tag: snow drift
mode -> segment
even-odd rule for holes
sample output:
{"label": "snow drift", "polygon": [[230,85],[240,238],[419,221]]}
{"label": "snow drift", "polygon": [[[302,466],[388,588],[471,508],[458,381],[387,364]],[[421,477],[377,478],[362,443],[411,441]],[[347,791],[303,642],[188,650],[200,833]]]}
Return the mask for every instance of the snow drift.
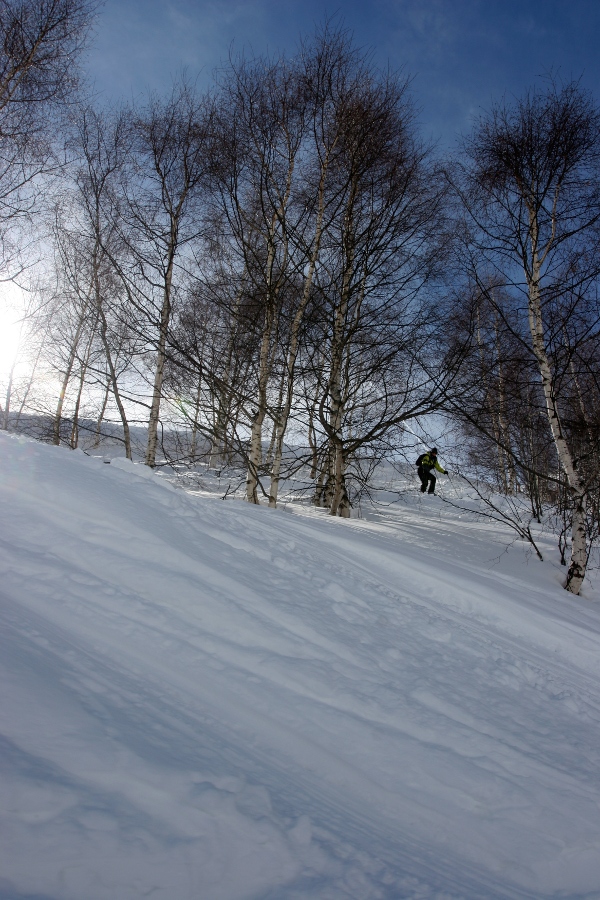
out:
{"label": "snow drift", "polygon": [[364,520],[338,520],[299,510],[277,512],[179,491],[141,465],[98,459],[3,434],[0,438],[1,719],[0,896],[3,900],[251,900],[411,898],[600,897],[600,609],[593,585],[578,599],[561,590],[559,566],[534,560],[496,525],[476,523],[443,506],[438,497],[415,500]]}

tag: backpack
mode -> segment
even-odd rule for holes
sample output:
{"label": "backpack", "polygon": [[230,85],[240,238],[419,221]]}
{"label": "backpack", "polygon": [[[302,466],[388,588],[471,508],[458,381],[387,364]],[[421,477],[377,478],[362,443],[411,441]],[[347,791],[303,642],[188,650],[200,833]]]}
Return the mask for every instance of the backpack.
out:
{"label": "backpack", "polygon": [[423,460],[427,454],[428,453],[422,453],[418,458],[415,463],[417,467],[421,466]]}

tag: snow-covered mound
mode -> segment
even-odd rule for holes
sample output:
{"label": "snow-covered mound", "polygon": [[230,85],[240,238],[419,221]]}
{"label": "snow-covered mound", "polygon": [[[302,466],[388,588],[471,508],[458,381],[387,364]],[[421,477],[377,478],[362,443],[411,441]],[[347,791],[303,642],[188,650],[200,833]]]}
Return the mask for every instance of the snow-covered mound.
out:
{"label": "snow-covered mound", "polygon": [[439,497],[425,498],[364,522],[279,511],[188,495],[139,465],[103,461],[2,434],[0,438],[1,747],[0,896],[3,900],[256,900],[414,898],[600,897],[600,598],[592,585],[582,599],[569,596],[559,586],[564,572],[527,554],[495,525],[477,524],[445,509]]}

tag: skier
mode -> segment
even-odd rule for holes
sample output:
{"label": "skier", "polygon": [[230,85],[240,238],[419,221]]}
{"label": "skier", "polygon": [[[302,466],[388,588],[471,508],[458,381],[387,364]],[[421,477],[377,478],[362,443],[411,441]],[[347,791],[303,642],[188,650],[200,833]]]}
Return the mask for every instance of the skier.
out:
{"label": "skier", "polygon": [[443,469],[440,465],[437,459],[437,448],[434,447],[424,454],[421,454],[417,460],[418,474],[421,481],[421,492],[425,492],[429,485],[428,493],[431,494],[435,493],[436,477],[431,470],[436,469],[443,474],[448,474],[447,470]]}

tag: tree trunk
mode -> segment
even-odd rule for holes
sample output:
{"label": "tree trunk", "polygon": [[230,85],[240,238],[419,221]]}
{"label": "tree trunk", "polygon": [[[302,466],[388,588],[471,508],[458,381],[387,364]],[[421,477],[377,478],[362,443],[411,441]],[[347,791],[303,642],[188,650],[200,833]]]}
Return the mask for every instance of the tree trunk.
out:
{"label": "tree trunk", "polygon": [[329,455],[327,455],[323,461],[323,463],[315,489],[313,500],[314,505],[320,508],[324,508],[326,505],[326,481],[328,477],[330,468],[329,459]]}
{"label": "tree trunk", "polygon": [[95,438],[93,446],[94,448],[98,448],[100,443],[101,429],[102,422],[103,420],[108,402],[110,387],[110,380],[107,380],[106,388],[103,401],[97,421]]}
{"label": "tree trunk", "polygon": [[70,441],[70,445],[71,449],[76,449],[78,445],[79,429],[79,414],[83,389],[85,382],[85,377],[87,373],[87,360],[82,366],[79,380],[79,384],[72,422]]}
{"label": "tree trunk", "polygon": [[[324,200],[325,181],[328,168],[328,154],[322,163],[318,194],[318,211],[308,269],[304,282],[303,291],[301,299],[292,324],[286,370],[283,377],[287,377],[287,394],[285,404],[278,413],[278,419],[275,425],[275,451],[271,474],[269,506],[276,508],[284,440],[293,400],[295,368],[299,349],[300,331],[305,312],[310,298],[314,275],[318,258],[320,253],[325,205]],[[282,394],[284,382],[282,379]]]}
{"label": "tree trunk", "polygon": [[336,443],[333,472],[333,485],[332,490],[333,494],[330,509],[330,515],[350,518],[350,505],[345,482],[345,462],[341,443]]}
{"label": "tree trunk", "polygon": [[171,309],[171,292],[173,271],[176,246],[176,238],[174,234],[169,249],[169,259],[165,278],[163,302],[161,312],[156,367],[148,426],[148,435],[145,464],[150,467],[154,467],[156,463],[156,454],[158,438],[158,426],[166,357],[166,348]]}
{"label": "tree trunk", "polygon": [[541,300],[541,263],[538,248],[538,229],[535,211],[531,210],[530,217],[532,252],[532,262],[531,273],[528,279],[529,299],[529,322],[533,351],[538,364],[545,400],[548,419],[559,462],[566,476],[573,505],[573,523],[570,562],[565,587],[570,593],[579,594],[585,576],[587,561],[587,553],[585,523],[585,514],[587,503],[585,484],[577,472],[569,446],[563,432],[554,391],[551,368],[546,350]]}
{"label": "tree trunk", "polygon": [[246,483],[246,498],[248,503],[259,504],[258,491],[258,481],[259,473],[262,463],[262,428],[267,408],[267,388],[269,375],[270,349],[271,338],[274,316],[269,308],[265,317],[265,323],[259,359],[259,370],[257,406],[252,419]]}
{"label": "tree trunk", "polygon": [[16,366],[16,360],[14,360],[11,366],[6,393],[4,413],[3,418],[3,429],[9,431],[9,422],[12,387],[14,375],[14,371]]}
{"label": "tree trunk", "polygon": [[126,458],[132,460],[131,438],[129,424],[123,402],[121,397],[117,379],[117,375],[107,337],[107,324],[105,315],[101,305],[99,310],[101,326],[100,331],[109,370],[112,389],[119,412],[123,428],[124,442],[126,454]]}
{"label": "tree trunk", "polygon": [[35,376],[40,359],[45,345],[45,341],[49,330],[46,329],[43,340],[40,342],[33,365],[30,371],[26,389],[22,397],[14,425],[15,429],[18,428],[19,422],[25,408],[26,403],[35,379]]}
{"label": "tree trunk", "polygon": [[[330,411],[328,432],[332,448],[330,477],[327,489],[331,515],[338,515],[345,491],[342,428],[344,409],[342,394],[342,376],[344,347],[343,342],[343,335],[349,303],[350,281],[353,257],[352,253],[343,280],[341,301],[336,312],[332,341],[331,364],[328,393],[330,400]],[[346,345],[346,354],[350,348]]]}
{"label": "tree trunk", "polygon": [[122,424],[125,449],[127,459],[132,459],[131,442],[129,424],[119,388],[115,366],[112,357],[112,351],[108,341],[108,327],[103,302],[102,291],[100,281],[100,264],[99,255],[101,251],[100,234],[100,226],[97,220],[96,227],[96,240],[93,255],[93,269],[94,291],[97,315],[100,321],[100,334],[110,375],[110,382],[112,386],[112,390],[119,412]]}
{"label": "tree trunk", "polygon": [[79,415],[84,385],[92,349],[93,341],[97,323],[97,316],[90,331],[90,335],[87,344],[84,357],[82,361],[77,396],[73,415],[71,432],[70,445],[72,449],[76,449],[78,445],[79,429]]}
{"label": "tree trunk", "polygon": [[[267,257],[265,270],[266,276],[266,301],[267,305],[263,335],[260,352],[257,408],[252,424],[250,450],[247,473],[246,496],[248,502],[258,504],[258,473],[262,463],[262,428],[267,408],[267,387],[275,351],[271,346],[271,339],[278,326],[278,309],[280,292],[286,272],[288,255],[288,235],[286,231],[285,217],[290,197],[295,166],[295,153],[288,160],[285,186],[278,206],[273,213],[266,233]],[[276,237],[278,224],[282,230],[280,241],[283,252],[279,275],[273,276],[276,259]]]}
{"label": "tree trunk", "polygon": [[259,358],[258,388],[257,395],[257,407],[252,418],[250,445],[248,459],[246,486],[246,498],[248,503],[259,504],[258,493],[258,477],[262,462],[262,429],[267,409],[267,390],[270,372],[272,351],[271,340],[275,324],[276,315],[277,287],[273,282],[273,269],[275,258],[274,236],[276,216],[271,223],[268,244],[269,248],[266,268],[267,276],[267,291],[265,315]]}
{"label": "tree trunk", "polygon": [[287,423],[289,416],[289,409],[286,403],[286,410],[279,409],[277,418],[275,421],[275,450],[271,470],[271,479],[269,501],[269,507],[275,508],[277,504],[278,492],[280,478],[284,439]]}
{"label": "tree trunk", "polygon": [[506,404],[505,400],[504,375],[502,361],[502,353],[499,344],[498,313],[495,307],[494,312],[494,328],[496,357],[498,369],[498,429],[502,441],[498,444],[499,456],[499,463],[501,471],[504,493],[509,494],[516,480],[512,457],[509,452],[510,444],[510,436],[505,413]]}
{"label": "tree trunk", "polygon": [[60,428],[65,397],[68,384],[77,353],[77,350],[84,324],[85,318],[84,313],[82,313],[77,328],[69,356],[58,399],[53,428],[53,444],[58,446],[60,443]]}
{"label": "tree trunk", "polygon": [[198,423],[201,393],[201,382],[199,381],[196,396],[194,415],[194,420],[192,428],[190,451],[190,458],[192,465],[195,465],[196,460],[197,446]]}
{"label": "tree trunk", "polygon": [[[275,403],[273,418],[273,425],[270,442],[266,456],[265,463],[266,468],[271,467],[272,473],[276,463],[277,452],[283,442],[281,433],[284,411],[283,397],[285,388],[286,373],[284,368],[281,376],[276,405]],[[269,505],[277,505],[270,502]]]}

